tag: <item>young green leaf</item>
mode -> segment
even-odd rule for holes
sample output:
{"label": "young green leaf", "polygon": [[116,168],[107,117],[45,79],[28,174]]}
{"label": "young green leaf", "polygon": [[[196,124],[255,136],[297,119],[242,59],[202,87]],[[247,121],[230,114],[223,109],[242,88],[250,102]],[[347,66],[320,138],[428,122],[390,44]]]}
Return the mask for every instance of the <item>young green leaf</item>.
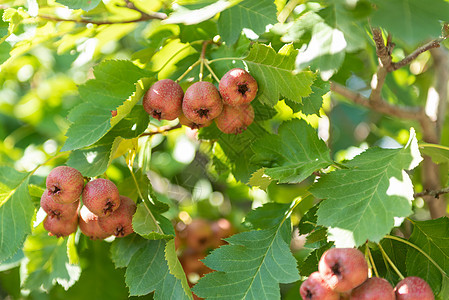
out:
{"label": "young green leaf", "polygon": [[96,7],[101,1],[102,0],[57,0],[56,2],[60,3],[67,6],[68,8],[73,9],[81,9],[85,11],[88,11]]}
{"label": "young green leaf", "polygon": [[318,217],[318,224],[329,227],[329,240],[335,241],[337,247],[349,247],[358,246],[369,240],[377,243],[394,227],[394,217],[406,217],[412,213],[411,204],[413,197],[413,186],[409,176],[405,171],[415,168],[422,159],[419,153],[416,137],[412,129],[408,144],[403,149],[391,149],[371,148],[347,163],[348,169],[341,169],[323,176],[309,191],[317,198],[325,199],[320,205],[317,213]]}
{"label": "young green leaf", "polygon": [[165,258],[166,240],[148,240],[145,244],[131,259],[128,265],[125,276],[125,280],[130,292],[130,296],[138,296],[145,295],[151,292],[155,291],[154,295],[154,299],[158,300],[173,299],[193,299],[190,290],[186,290],[181,280],[171,274],[168,264]]}
{"label": "young green leaf", "polygon": [[298,53],[291,44],[282,47],[277,54],[272,47],[260,44],[254,44],[245,60],[247,62],[250,73],[257,80],[259,90],[256,98],[263,103],[270,106],[276,105],[281,96],[295,102],[301,103],[301,97],[306,97],[312,92],[311,87],[315,77],[313,73],[309,71],[302,71],[298,72],[294,70],[295,66],[295,60]]}
{"label": "young green leaf", "polygon": [[217,271],[206,275],[196,284],[193,290],[198,296],[210,299],[280,299],[279,283],[289,283],[299,280],[298,270],[296,266],[296,261],[289,249],[291,230],[289,219],[287,221],[269,229],[239,233],[225,240],[230,244],[218,248],[203,260],[207,266]]}
{"label": "young green leaf", "polygon": [[303,120],[297,119],[285,122],[280,127],[277,135],[272,134],[260,137],[252,146],[255,153],[251,160],[254,163],[265,168],[263,173],[273,180],[277,180],[281,183],[297,183],[302,181],[309,176],[315,171],[326,167],[332,163],[327,146],[317,135],[316,130],[314,129]]}
{"label": "young green leaf", "polygon": [[[140,98],[141,94],[144,90],[143,83],[138,83],[136,92],[136,83],[139,79],[149,75],[149,72],[142,70],[129,61],[107,61],[101,63],[94,68],[94,74],[96,78],[88,81],[79,87],[79,93],[84,102],[73,109],[68,116],[72,123],[66,134],[67,139],[61,151],[73,150],[81,148],[91,145],[100,139],[126,115],[125,111],[129,112]],[[122,105],[124,112],[111,119],[111,111],[115,110]]]}
{"label": "young green leaf", "polygon": [[14,255],[22,245],[27,235],[31,233],[31,223],[34,212],[34,207],[28,189],[28,184],[29,174],[17,172],[16,170],[2,165],[0,168],[0,217],[0,262]]}
{"label": "young green leaf", "polygon": [[238,39],[242,31],[242,29],[247,28],[260,35],[265,32],[267,25],[277,23],[276,11],[276,7],[273,1],[269,0],[245,0],[222,12],[218,21],[218,31],[224,42],[229,45],[233,45]]}
{"label": "young green leaf", "polygon": [[136,234],[132,234],[123,238],[115,239],[111,246],[110,250],[111,254],[111,258],[114,263],[116,268],[120,268],[127,267],[131,259],[138,250],[145,246],[146,240],[138,235]]}

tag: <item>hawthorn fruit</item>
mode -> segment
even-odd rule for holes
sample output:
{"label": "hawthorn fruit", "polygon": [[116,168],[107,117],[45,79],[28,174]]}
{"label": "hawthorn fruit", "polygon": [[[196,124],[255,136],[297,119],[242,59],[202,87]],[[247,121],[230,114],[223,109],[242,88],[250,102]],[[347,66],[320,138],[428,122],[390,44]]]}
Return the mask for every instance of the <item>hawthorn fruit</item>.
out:
{"label": "hawthorn fruit", "polygon": [[104,231],[109,235],[114,235],[117,237],[124,237],[134,232],[132,225],[132,218],[136,210],[136,205],[133,200],[129,198],[124,196],[120,196],[120,206],[114,211],[108,215],[104,217],[99,217],[98,221],[100,228]]}
{"label": "hawthorn fruit", "polygon": [[184,94],[183,90],[178,83],[170,79],[164,79],[160,80],[153,84],[145,94],[143,100],[143,106],[146,112],[154,118],[159,120],[163,119],[168,120],[173,120],[177,118],[181,113],[181,105]]}
{"label": "hawthorn fruit", "polygon": [[313,272],[302,284],[300,288],[300,294],[303,300],[339,300],[340,298],[339,293],[331,289],[324,280],[319,272]]}
{"label": "hawthorn fruit", "polygon": [[254,108],[249,104],[244,105],[234,106],[224,105],[222,113],[214,120],[219,130],[227,134],[239,134],[246,130],[249,125],[253,123],[254,117]]}
{"label": "hawthorn fruit", "polygon": [[258,89],[258,85],[255,79],[246,71],[239,68],[235,68],[228,71],[221,79],[219,83],[219,90],[223,100],[223,103],[232,106],[236,106],[249,103],[256,97]]}
{"label": "hawthorn fruit", "polygon": [[48,235],[50,236],[63,237],[68,236],[76,231],[78,224],[78,216],[76,213],[72,218],[64,219],[60,219],[53,217],[48,216],[44,219],[43,224],[44,228],[49,232]]}
{"label": "hawthorn fruit", "polygon": [[354,289],[351,294],[350,299],[353,300],[395,300],[395,296],[392,285],[386,280],[382,278],[377,277],[373,277],[368,279],[362,284]]}
{"label": "hawthorn fruit", "polygon": [[105,239],[111,235],[102,230],[98,222],[98,216],[94,214],[85,206],[80,209],[79,216],[79,226],[82,233],[90,238],[90,239],[94,240],[101,239]]}
{"label": "hawthorn fruit", "polygon": [[52,197],[50,192],[46,189],[42,195],[40,201],[40,205],[50,218],[56,218],[60,220],[70,220],[73,216],[77,214],[78,209],[80,201],[76,201],[71,203],[60,203],[53,201]]}
{"label": "hawthorn fruit", "polygon": [[196,124],[202,125],[207,123],[218,116],[221,112],[223,108],[223,103],[220,95],[216,87],[210,82],[201,81],[195,83],[188,88],[185,93],[182,104],[182,111],[186,118]]}
{"label": "hawthorn fruit", "polygon": [[115,184],[111,181],[106,179],[99,178],[88,182],[84,188],[82,195],[83,203],[90,211],[100,217],[104,217],[107,216],[116,210],[120,205],[120,197],[118,189]]}
{"label": "hawthorn fruit", "polygon": [[52,170],[49,174],[46,179],[46,185],[48,196],[54,201],[58,203],[71,203],[77,201],[81,195],[83,189],[84,183],[84,179],[82,175],[79,171],[74,168],[67,166],[58,166]]}
{"label": "hawthorn fruit", "polygon": [[394,289],[397,300],[416,300],[414,299],[423,300],[434,300],[435,298],[432,290],[428,283],[423,279],[419,277],[411,276],[405,278],[398,283]]}

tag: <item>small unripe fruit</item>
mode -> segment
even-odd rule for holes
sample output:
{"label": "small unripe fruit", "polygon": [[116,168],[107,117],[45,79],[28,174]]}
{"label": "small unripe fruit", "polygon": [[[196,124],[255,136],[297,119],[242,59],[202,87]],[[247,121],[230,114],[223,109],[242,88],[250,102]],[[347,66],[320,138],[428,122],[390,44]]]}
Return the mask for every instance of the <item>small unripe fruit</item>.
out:
{"label": "small unripe fruit", "polygon": [[58,166],[52,170],[49,174],[46,179],[46,187],[50,193],[50,197],[57,203],[71,203],[77,201],[81,195],[83,189],[84,183],[84,179],[82,175],[79,171],[74,168],[66,166]]}
{"label": "small unripe fruit", "polygon": [[186,118],[196,124],[205,124],[218,116],[221,112],[223,108],[221,97],[216,87],[211,82],[200,81],[202,82],[196,82],[187,89],[182,102],[182,111]]}
{"label": "small unripe fruit", "polygon": [[40,205],[50,218],[54,218],[66,220],[72,219],[75,214],[76,216],[78,209],[80,201],[64,204],[58,203],[52,200],[50,191],[46,189],[42,195],[40,201]]}
{"label": "small unripe fruit", "polygon": [[256,81],[249,73],[244,70],[239,68],[235,68],[228,71],[222,78],[219,83],[219,90],[223,100],[223,103],[228,105],[235,106],[249,103],[255,98],[257,94],[258,86]]}
{"label": "small unripe fruit", "polygon": [[214,237],[213,232],[211,226],[207,220],[201,219],[194,219],[187,227],[186,231],[187,235],[186,239],[186,243],[188,247],[197,252],[202,252],[206,250],[212,246]]}
{"label": "small unripe fruit", "polygon": [[248,103],[247,105],[235,106],[224,105],[222,113],[215,119],[216,124],[219,130],[227,134],[237,134],[241,133],[246,130],[249,125],[251,125],[254,119],[254,111],[253,107]]}
{"label": "small unripe fruit", "polygon": [[435,298],[432,290],[428,283],[420,277],[411,276],[405,278],[398,283],[394,289],[396,297],[396,300],[434,300]]}
{"label": "small unripe fruit", "polygon": [[320,259],[318,268],[322,277],[333,290],[340,292],[348,291],[362,284],[368,278],[368,266],[362,252],[354,248],[332,248],[325,252]]}
{"label": "small unripe fruit", "polygon": [[64,219],[52,218],[48,216],[44,219],[43,224],[44,228],[48,231],[49,231],[48,235],[53,236],[60,237],[64,237],[69,235],[75,232],[77,228],[78,222],[78,216],[76,213],[72,218],[68,219]]}
{"label": "small unripe fruit", "polygon": [[87,236],[91,239],[93,240],[100,239],[104,239],[111,235],[103,231],[99,225],[98,220],[98,216],[94,214],[85,206],[83,206],[80,211],[79,218],[79,226],[82,233]]}
{"label": "small unripe fruit", "polygon": [[82,195],[83,203],[90,211],[100,217],[107,216],[117,209],[120,205],[120,197],[118,189],[115,184],[111,181],[106,179],[99,178],[88,182],[84,188]]}
{"label": "small unripe fruit", "polygon": [[361,285],[356,288],[352,291],[350,299],[353,300],[395,300],[395,296],[392,285],[386,280],[382,278],[377,277],[373,277],[368,279]]}
{"label": "small unripe fruit", "polygon": [[120,205],[118,209],[113,212],[108,216],[104,217],[100,217],[98,220],[100,226],[106,233],[110,235],[114,235],[118,237],[123,237],[128,235],[134,232],[132,225],[132,218],[136,210],[136,205],[133,200],[129,198],[124,196],[120,196]]}
{"label": "small unripe fruit", "polygon": [[168,120],[174,120],[180,115],[181,111],[181,105],[184,93],[182,89],[179,84],[174,81],[170,79],[164,79],[158,81],[151,86],[144,96],[143,101],[143,106],[146,112],[154,118],[159,120],[163,119]]}
{"label": "small unripe fruit", "polygon": [[319,272],[313,272],[308,278],[308,279],[303,282],[300,288],[300,294],[303,300],[339,300],[340,296],[338,292],[333,291],[326,283],[321,276]]}
{"label": "small unripe fruit", "polygon": [[178,116],[178,117],[180,124],[191,128],[192,129],[198,129],[204,127],[206,127],[212,124],[212,120],[209,121],[203,124],[198,124],[191,121],[184,116],[184,114],[182,114]]}

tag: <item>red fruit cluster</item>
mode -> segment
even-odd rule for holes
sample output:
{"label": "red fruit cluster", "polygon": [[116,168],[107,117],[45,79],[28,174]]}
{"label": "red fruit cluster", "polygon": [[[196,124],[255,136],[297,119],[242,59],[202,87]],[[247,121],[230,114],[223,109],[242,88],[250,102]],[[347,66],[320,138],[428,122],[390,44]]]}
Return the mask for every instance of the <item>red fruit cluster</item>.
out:
{"label": "red fruit cluster", "polygon": [[213,222],[202,219],[195,219],[188,225],[182,222],[178,222],[175,226],[176,233],[175,240],[175,244],[181,264],[189,280],[190,285],[193,285],[202,276],[207,273],[211,272],[211,270],[201,262],[211,249],[217,248],[226,243],[223,239],[229,237],[234,233],[234,229],[231,223],[227,220],[223,218]]}
{"label": "red fruit cluster", "polygon": [[254,110],[250,103],[256,96],[258,88],[257,82],[249,73],[242,69],[236,68],[227,72],[222,78],[219,83],[219,90],[210,82],[199,81],[193,84],[186,90],[185,95],[179,84],[169,79],[160,80],[153,84],[146,93],[143,99],[143,107],[151,116],[157,119],[173,120],[179,118],[180,124],[187,126],[193,129],[209,126],[214,119],[220,131],[229,134],[236,134],[240,133],[248,127],[254,120]]}
{"label": "red fruit cluster", "polygon": [[311,274],[302,284],[300,288],[301,297],[305,300],[337,300],[341,299],[360,300],[413,300],[417,299],[422,300],[434,300],[433,292],[427,282],[418,277],[408,277],[399,282],[395,288],[385,279],[377,277],[368,278],[368,267],[363,254],[359,250],[352,248],[332,248],[324,253],[319,262],[318,271]]}
{"label": "red fruit cluster", "polygon": [[[47,214],[43,224],[45,229],[52,235],[59,237],[67,236],[75,232],[79,224],[81,232],[92,239],[103,239],[109,236],[114,235],[118,237],[123,237],[133,232],[132,225],[132,217],[136,210],[136,204],[131,199],[119,195],[119,191],[112,181],[105,179],[95,179],[89,182],[84,187],[84,179],[81,173],[76,169],[66,166],[60,166],[53,169],[48,176],[46,180],[46,189],[41,198],[41,207]],[[80,200],[81,195],[84,205],[80,210]]]}

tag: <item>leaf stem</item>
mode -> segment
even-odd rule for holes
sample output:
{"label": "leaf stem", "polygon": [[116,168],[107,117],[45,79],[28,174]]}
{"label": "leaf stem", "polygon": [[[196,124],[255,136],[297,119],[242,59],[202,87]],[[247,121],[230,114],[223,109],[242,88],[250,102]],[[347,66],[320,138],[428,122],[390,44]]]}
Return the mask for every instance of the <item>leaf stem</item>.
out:
{"label": "leaf stem", "polygon": [[390,235],[387,235],[383,238],[386,238],[398,241],[403,243],[413,248],[419,252],[427,258],[440,272],[446,276],[447,276],[446,272],[425,252],[420,248],[407,240],[394,236]]}
{"label": "leaf stem", "polygon": [[366,255],[368,256],[369,262],[376,277],[380,277],[379,276],[377,269],[375,265],[374,258],[373,260],[372,254],[367,244],[366,246]]}
{"label": "leaf stem", "polygon": [[139,139],[141,137],[147,136],[151,136],[157,134],[159,134],[174,130],[182,127],[182,126],[179,122],[178,124],[174,126],[169,126],[171,125],[164,126],[157,128],[158,129],[153,131],[147,132],[145,132],[139,135]]}
{"label": "leaf stem", "polygon": [[424,144],[419,144],[419,147],[426,148],[436,148],[449,151],[449,147],[437,144],[423,143]]}
{"label": "leaf stem", "polygon": [[189,67],[177,80],[176,78],[176,82],[178,83],[189,73],[199,64],[201,63],[201,59],[198,60]]}
{"label": "leaf stem", "polygon": [[405,278],[404,277],[402,274],[392,261],[384,250],[380,243],[377,244],[383,256],[388,262],[395,272],[397,273],[401,280]]}
{"label": "leaf stem", "polygon": [[214,59],[208,61],[209,64],[220,61],[227,60],[244,60],[244,58],[240,57],[223,57]]}
{"label": "leaf stem", "polygon": [[164,64],[161,68],[159,68],[158,72],[162,70],[164,68],[180,53],[186,49],[190,47],[194,44],[196,44],[200,41],[195,41],[187,44],[183,47],[174,53]]}
{"label": "leaf stem", "polygon": [[219,84],[220,80],[217,75],[216,75],[212,69],[209,65],[208,61],[206,59],[205,61],[205,65],[206,67],[214,78]]}

